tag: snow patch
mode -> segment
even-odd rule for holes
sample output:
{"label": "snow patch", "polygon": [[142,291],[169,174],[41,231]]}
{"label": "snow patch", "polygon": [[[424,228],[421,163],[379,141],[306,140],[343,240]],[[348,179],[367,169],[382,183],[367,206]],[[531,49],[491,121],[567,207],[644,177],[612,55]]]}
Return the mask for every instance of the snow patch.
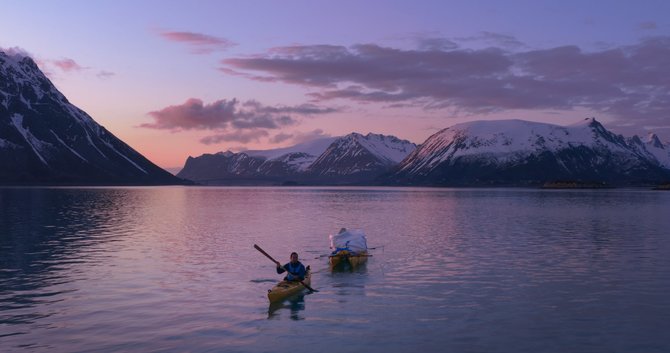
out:
{"label": "snow patch", "polygon": [[306,153],[301,153],[298,152],[286,154],[280,157],[273,159],[273,161],[280,161],[285,163],[294,170],[302,172],[307,170],[308,167],[316,160],[317,156]]}
{"label": "snow patch", "polygon": [[1,104],[6,108],[4,109],[9,109],[9,94],[5,92],[0,90],[0,95],[2,95],[2,99],[0,103]]}
{"label": "snow patch", "polygon": [[7,140],[0,138],[0,149],[8,149],[10,148],[14,149],[19,147],[21,147]]}
{"label": "snow patch", "polygon": [[407,141],[400,140],[395,137],[369,133],[366,136],[358,135],[357,139],[360,144],[374,155],[379,158],[393,164],[397,164],[410,154],[416,147],[416,145]]}
{"label": "snow patch", "polygon": [[117,150],[113,145],[108,142],[104,140],[102,140],[102,142],[120,156],[126,160],[135,167],[146,174],[148,174],[149,173],[134,162],[129,158]]}
{"label": "snow patch", "polygon": [[64,142],[53,130],[50,130],[51,132],[56,138],[59,142],[74,154],[78,157],[84,161],[88,163],[88,160],[87,160],[78,153]]}
{"label": "snow patch", "polygon": [[11,118],[13,125],[24,138],[41,161],[44,164],[48,166],[49,165],[45,159],[42,154],[46,148],[52,146],[50,143],[42,141],[37,138],[27,129],[23,127],[23,116],[15,113]]}
{"label": "snow patch", "polygon": [[85,126],[84,129],[83,129],[86,135],[87,140],[91,146],[93,146],[98,153],[100,153],[104,158],[109,159],[97,146],[93,141],[91,138],[90,133],[89,135],[88,130]]}

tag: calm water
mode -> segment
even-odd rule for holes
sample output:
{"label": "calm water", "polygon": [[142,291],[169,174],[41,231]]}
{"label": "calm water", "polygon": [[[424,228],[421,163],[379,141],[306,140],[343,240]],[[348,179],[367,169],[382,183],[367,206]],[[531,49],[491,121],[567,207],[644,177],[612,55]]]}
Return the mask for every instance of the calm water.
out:
{"label": "calm water", "polygon": [[[641,190],[563,191],[512,189],[293,188],[207,188],[161,187],[153,188],[0,188],[0,352],[287,352],[291,350],[325,352],[670,352],[670,193]],[[265,293],[281,276],[275,273],[274,264],[252,248],[255,242],[279,260],[286,261],[294,249],[314,271],[312,286],[320,290],[270,307]],[[342,227],[365,229],[370,247],[377,247],[365,268],[351,272],[329,272],[325,255],[328,251],[328,235]]]}

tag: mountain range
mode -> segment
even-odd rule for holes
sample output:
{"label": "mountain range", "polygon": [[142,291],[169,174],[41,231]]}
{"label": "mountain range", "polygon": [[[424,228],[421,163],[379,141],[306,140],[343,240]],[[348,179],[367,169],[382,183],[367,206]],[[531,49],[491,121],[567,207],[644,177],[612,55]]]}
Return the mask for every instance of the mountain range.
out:
{"label": "mountain range", "polygon": [[180,184],[184,182],[151,162],[96,122],[86,113],[72,104],[56,88],[30,57],[19,54],[10,54],[0,51],[0,166],[0,184],[37,184],[108,185]]}
{"label": "mountain range", "polygon": [[259,151],[248,151],[236,153],[228,151],[188,158],[183,169],[176,175],[181,178],[189,179],[202,184],[219,185],[262,184],[266,185],[289,184],[365,184],[373,182],[378,176],[388,172],[417,147],[414,143],[391,136],[370,133],[366,135],[352,133],[345,136],[322,138],[287,148]]}
{"label": "mountain range", "polygon": [[518,120],[477,121],[455,125],[437,132],[419,146],[392,136],[353,133],[342,137],[322,139],[281,149],[234,153],[229,151],[188,158],[184,167],[177,175],[204,184],[305,184],[309,185],[324,184],[420,185],[425,186],[498,186],[503,185],[534,186],[557,182],[572,182],[605,185],[653,185],[670,181],[670,149],[651,133],[644,141],[636,136],[628,138],[610,132],[594,118],[589,118],[572,125],[566,126]]}

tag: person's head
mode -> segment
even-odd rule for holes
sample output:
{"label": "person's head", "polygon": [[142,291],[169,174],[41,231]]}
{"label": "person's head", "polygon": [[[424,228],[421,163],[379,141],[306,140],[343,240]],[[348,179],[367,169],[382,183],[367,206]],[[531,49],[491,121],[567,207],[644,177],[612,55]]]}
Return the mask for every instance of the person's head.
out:
{"label": "person's head", "polygon": [[296,252],[292,252],[290,255],[290,259],[291,263],[295,263],[298,262],[298,254]]}

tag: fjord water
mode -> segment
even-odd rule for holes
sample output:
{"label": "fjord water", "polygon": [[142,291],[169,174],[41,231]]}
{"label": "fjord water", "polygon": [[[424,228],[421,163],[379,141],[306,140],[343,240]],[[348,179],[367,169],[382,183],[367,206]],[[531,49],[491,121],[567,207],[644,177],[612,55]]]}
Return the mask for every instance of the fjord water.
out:
{"label": "fjord water", "polygon": [[[670,319],[670,193],[645,190],[438,189],[424,188],[249,188],[141,187],[129,188],[0,188],[0,352],[285,352],[293,350],[335,352],[670,352],[667,325]],[[314,272],[312,286],[320,290],[270,306],[265,293],[279,278],[272,262],[253,249],[255,243],[284,263],[294,249]],[[332,272],[327,267],[328,236],[342,227],[365,229],[373,255],[365,268]]]}

